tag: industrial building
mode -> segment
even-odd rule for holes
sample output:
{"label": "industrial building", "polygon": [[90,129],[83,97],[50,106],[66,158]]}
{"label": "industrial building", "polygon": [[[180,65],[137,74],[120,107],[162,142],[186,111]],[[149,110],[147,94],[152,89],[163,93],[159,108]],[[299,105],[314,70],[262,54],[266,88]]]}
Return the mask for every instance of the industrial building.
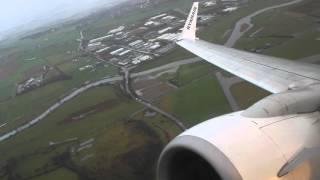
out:
{"label": "industrial building", "polygon": [[[86,50],[98,54],[103,59],[117,65],[124,66],[136,65],[154,59],[154,58],[166,53],[175,48],[175,41],[179,40],[180,36],[180,29],[183,28],[185,21],[184,15],[180,16],[175,13],[166,12],[150,17],[139,23],[126,27],[122,25],[107,32],[107,35],[90,40]],[[238,6],[233,5],[246,0],[209,0],[202,2],[202,5],[206,7],[214,7],[220,8],[211,14],[205,14],[199,15],[199,22],[205,24],[219,14],[219,12],[229,12],[237,10]]]}

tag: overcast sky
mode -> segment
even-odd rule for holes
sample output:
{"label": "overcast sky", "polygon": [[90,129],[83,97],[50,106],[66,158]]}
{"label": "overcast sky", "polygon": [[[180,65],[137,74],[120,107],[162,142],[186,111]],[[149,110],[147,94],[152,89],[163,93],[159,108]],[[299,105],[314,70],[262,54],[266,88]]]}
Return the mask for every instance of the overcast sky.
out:
{"label": "overcast sky", "polygon": [[0,39],[5,33],[19,29],[23,28],[20,26],[28,27],[35,23],[37,24],[50,22],[71,16],[80,13],[86,13],[95,8],[103,7],[107,6],[111,6],[118,3],[126,1],[127,0],[2,0],[0,7]]}

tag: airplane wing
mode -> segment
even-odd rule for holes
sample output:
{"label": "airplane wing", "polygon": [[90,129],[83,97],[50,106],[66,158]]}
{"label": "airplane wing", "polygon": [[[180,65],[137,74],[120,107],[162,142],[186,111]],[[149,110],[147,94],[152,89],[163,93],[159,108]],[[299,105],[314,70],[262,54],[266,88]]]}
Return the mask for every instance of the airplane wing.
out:
{"label": "airplane wing", "polygon": [[198,8],[198,3],[195,2],[187,19],[181,38],[177,43],[177,44],[196,55],[209,62],[225,70],[250,82],[272,93],[277,93],[284,92],[291,89],[301,88],[313,84],[320,82],[320,65],[310,64],[272,57],[246,52],[207,42],[196,38],[196,28]]}

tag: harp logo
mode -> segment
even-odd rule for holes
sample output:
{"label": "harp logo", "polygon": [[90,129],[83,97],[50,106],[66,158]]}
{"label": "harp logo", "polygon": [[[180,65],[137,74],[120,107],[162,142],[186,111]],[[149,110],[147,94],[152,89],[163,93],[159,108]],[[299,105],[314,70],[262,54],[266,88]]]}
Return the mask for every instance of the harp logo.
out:
{"label": "harp logo", "polygon": [[196,15],[197,7],[194,7],[192,11],[192,13],[190,17],[190,19],[187,25],[187,29],[190,30],[192,24],[194,19],[195,13]]}

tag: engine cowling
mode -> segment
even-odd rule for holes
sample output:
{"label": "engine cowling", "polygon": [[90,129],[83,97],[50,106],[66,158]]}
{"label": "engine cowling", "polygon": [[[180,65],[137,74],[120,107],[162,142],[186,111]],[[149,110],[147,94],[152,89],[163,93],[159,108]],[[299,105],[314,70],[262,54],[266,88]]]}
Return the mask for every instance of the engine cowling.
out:
{"label": "engine cowling", "polygon": [[[265,124],[259,124],[252,119],[241,116],[241,112],[237,112],[207,121],[192,128],[183,133],[170,142],[163,151],[158,162],[157,177],[158,180],[210,180],[233,179],[237,180],[242,179],[248,180],[267,179],[290,179],[291,175],[287,175],[280,177],[277,176],[280,170],[288,161],[301,147],[313,130],[307,127],[314,121],[310,117],[298,115],[287,121],[282,119],[288,119],[288,117],[280,117],[268,120],[267,122],[280,122],[278,123],[271,123],[269,126]],[[281,133],[268,134],[268,131],[273,132],[274,128],[279,128],[279,126],[283,127],[285,131]],[[294,138],[291,140],[286,141],[286,138]],[[261,122],[266,122],[266,120],[261,120]],[[306,173],[302,173],[304,177]]]}

